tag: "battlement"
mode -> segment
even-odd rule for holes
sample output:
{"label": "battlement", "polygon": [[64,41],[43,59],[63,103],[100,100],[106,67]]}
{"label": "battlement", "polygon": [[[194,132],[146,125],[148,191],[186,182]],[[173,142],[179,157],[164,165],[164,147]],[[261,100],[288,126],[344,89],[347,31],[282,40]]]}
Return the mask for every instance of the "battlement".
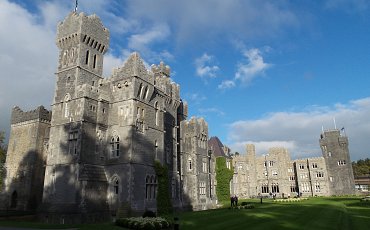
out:
{"label": "battlement", "polygon": [[171,71],[169,66],[164,64],[164,63],[162,60],[159,65],[154,65],[154,63],[151,67],[152,72],[156,74],[162,74],[168,77],[170,76],[170,71]]}
{"label": "battlement", "polygon": [[46,109],[42,106],[37,107],[35,110],[25,111],[24,111],[17,106],[12,109],[11,120],[11,124],[15,124],[32,120],[36,120],[36,119],[48,122],[52,121],[51,120],[51,111],[50,111]]}
{"label": "battlement", "polygon": [[101,53],[105,53],[108,49],[109,43],[109,29],[105,28],[101,21],[99,17],[95,14],[87,16],[83,13],[71,12],[65,19],[65,20],[59,23],[57,33],[57,46],[60,48],[69,48],[71,45],[76,44],[80,41],[92,47]]}

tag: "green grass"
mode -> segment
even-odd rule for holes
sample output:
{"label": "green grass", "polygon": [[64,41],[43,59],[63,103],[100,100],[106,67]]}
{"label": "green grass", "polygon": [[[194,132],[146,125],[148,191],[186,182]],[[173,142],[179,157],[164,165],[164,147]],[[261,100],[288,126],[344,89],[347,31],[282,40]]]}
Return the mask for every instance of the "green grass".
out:
{"label": "green grass", "polygon": [[334,230],[347,229],[368,229],[370,225],[370,203],[366,206],[359,202],[359,198],[311,198],[310,200],[292,203],[275,203],[270,200],[264,200],[262,205],[257,200],[249,202],[254,202],[255,209],[244,209],[240,210],[223,208],[225,209],[212,210],[197,212],[188,212],[180,214],[181,230],[192,229],[224,229],[222,230],[245,229],[251,230],[258,229],[299,229],[303,230],[316,229]]}
{"label": "green grass", "polygon": [[[245,229],[252,230],[261,229],[292,229],[309,230],[313,229],[338,230],[346,230],[369,229],[370,223],[370,202],[361,202],[360,198],[352,197],[336,197],[334,198],[311,198],[305,201],[286,203],[272,202],[272,200],[264,199],[261,205],[258,200],[248,200],[247,202],[254,204],[255,209],[232,209],[224,208],[220,209],[195,212],[184,212],[177,215],[180,219],[180,229],[183,230],[189,229],[193,230],[198,229],[210,229],[215,230],[220,229],[224,230]],[[97,229],[124,229],[113,225],[113,223],[87,224],[81,225],[52,225],[35,222],[17,221],[0,221],[0,226],[5,226],[54,229],[59,228]]]}

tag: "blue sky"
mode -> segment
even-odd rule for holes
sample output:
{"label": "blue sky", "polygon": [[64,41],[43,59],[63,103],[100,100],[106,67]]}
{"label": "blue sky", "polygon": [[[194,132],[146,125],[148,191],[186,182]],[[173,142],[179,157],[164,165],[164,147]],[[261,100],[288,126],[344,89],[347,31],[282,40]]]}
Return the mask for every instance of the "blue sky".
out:
{"label": "blue sky", "polygon": [[[110,1],[102,0],[79,0],[78,11],[98,15],[111,33],[111,45],[104,62],[104,74],[108,77],[113,67],[120,67],[131,52],[137,51],[149,66],[163,61],[171,67],[173,80],[181,85],[181,97],[189,103],[189,116],[204,116],[209,124],[209,135],[218,137],[234,151],[244,153],[245,143],[255,143],[257,154],[264,154],[269,147],[281,146],[288,148],[293,159],[321,155],[318,140],[321,130],[334,128],[334,117],[338,129],[344,127],[350,141],[351,160],[369,157],[370,145],[370,77],[370,2],[365,0],[282,1],[242,0],[225,1],[221,0],[155,0]],[[0,87],[0,129],[9,133],[9,123],[11,108],[16,105],[27,110],[43,104],[49,109],[54,91],[57,49],[54,43],[56,24],[74,9],[74,1],[60,0],[0,0],[0,63],[2,83]]]}

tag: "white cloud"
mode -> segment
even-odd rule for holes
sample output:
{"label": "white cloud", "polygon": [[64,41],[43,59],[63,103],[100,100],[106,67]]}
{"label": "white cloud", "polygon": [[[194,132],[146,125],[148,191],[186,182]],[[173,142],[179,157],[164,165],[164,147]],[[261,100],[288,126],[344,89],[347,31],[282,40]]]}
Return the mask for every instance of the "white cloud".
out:
{"label": "white cloud", "polygon": [[32,109],[37,106],[42,104],[48,107],[51,103],[53,94],[55,79],[54,73],[56,69],[57,59],[57,49],[54,43],[55,35],[55,31],[51,30],[47,25],[40,24],[40,19],[15,3],[2,0],[0,3],[0,37],[0,68],[2,71],[2,75],[1,79],[4,84],[0,84],[0,110],[2,114],[0,118],[0,130],[8,130],[9,125],[11,109],[14,105],[18,105],[25,109]]}
{"label": "white cloud", "polygon": [[215,0],[204,0],[200,1],[196,0],[177,1],[161,0],[153,1],[138,0],[130,1],[126,6],[128,14],[134,18],[141,18],[144,20],[159,23],[168,22],[175,31],[175,39],[181,43],[193,42],[195,41],[205,43],[216,38],[233,38],[237,37],[241,39],[250,38],[254,39],[263,36],[274,36],[286,28],[297,27],[300,23],[300,18],[293,12],[289,9],[289,3],[282,1],[257,1],[237,0],[233,1]]}
{"label": "white cloud", "polygon": [[197,76],[204,77],[208,77],[212,78],[216,77],[216,72],[219,71],[219,67],[216,65],[208,65],[206,64],[211,64],[214,57],[205,53],[200,57],[195,59],[196,73]]}
{"label": "white cloud", "polygon": [[256,48],[254,48],[247,50],[243,51],[243,54],[246,59],[246,62],[238,64],[238,68],[236,73],[235,76],[235,80],[239,80],[243,83],[246,84],[250,83],[253,79],[264,74],[264,71],[269,68],[272,64],[265,63],[260,50]]}
{"label": "white cloud", "polygon": [[144,56],[150,61],[159,61],[158,59],[164,58],[167,60],[173,58],[172,54],[168,51],[164,50],[157,52],[150,48],[152,45],[160,43],[166,41],[171,34],[170,28],[165,24],[156,25],[149,29],[144,31],[144,32],[131,35],[128,40],[128,49],[139,52],[143,56]]}
{"label": "white cloud", "polygon": [[368,10],[370,7],[370,2],[367,0],[326,0],[325,5],[326,8],[331,9],[337,9],[342,10],[349,13],[353,13],[362,12]]}
{"label": "white cloud", "polygon": [[235,87],[235,82],[232,80],[226,80],[224,81],[220,84],[218,86],[219,89],[223,90],[225,89],[229,89]]}
{"label": "white cloud", "polygon": [[256,150],[260,154],[265,152],[267,147],[270,147],[276,144],[289,149],[293,158],[297,158],[321,155],[319,144],[319,136],[323,127],[326,129],[334,129],[334,125],[333,118],[335,118],[338,129],[345,127],[346,134],[349,138],[349,145],[352,160],[368,157],[370,150],[370,145],[368,138],[370,135],[370,124],[368,121],[368,114],[370,114],[370,97],[352,101],[346,104],[338,104],[332,107],[319,107],[315,106],[300,112],[278,112],[272,113],[258,120],[243,120],[232,123],[229,127],[228,138],[229,145],[236,151],[243,153],[245,152],[244,146],[248,143],[254,143],[257,145]]}

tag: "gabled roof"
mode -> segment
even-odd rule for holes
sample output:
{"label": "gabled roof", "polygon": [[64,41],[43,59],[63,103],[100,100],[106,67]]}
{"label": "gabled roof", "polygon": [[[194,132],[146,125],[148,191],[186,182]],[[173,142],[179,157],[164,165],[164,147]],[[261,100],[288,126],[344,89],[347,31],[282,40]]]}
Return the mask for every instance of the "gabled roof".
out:
{"label": "gabled roof", "polygon": [[213,150],[212,151],[212,154],[216,157],[224,157],[228,158],[229,156],[226,155],[223,149],[224,146],[223,145],[219,139],[218,137],[214,136],[209,139],[208,144],[209,149]]}

